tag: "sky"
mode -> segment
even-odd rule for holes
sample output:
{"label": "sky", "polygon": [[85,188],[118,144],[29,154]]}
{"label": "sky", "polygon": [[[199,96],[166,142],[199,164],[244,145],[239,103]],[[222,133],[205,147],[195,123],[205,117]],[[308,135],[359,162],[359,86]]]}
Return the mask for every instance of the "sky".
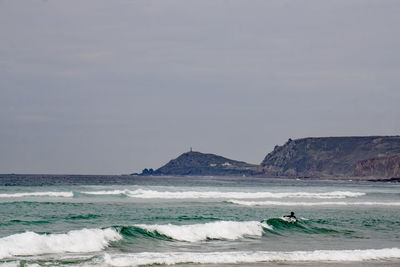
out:
{"label": "sky", "polygon": [[163,1],[93,0],[0,0],[0,173],[87,174],[127,174],[147,168],[157,168],[190,149],[257,164],[277,145],[282,145],[290,138],[366,135],[400,135],[400,0],[301,0],[251,0],[167,0]]}

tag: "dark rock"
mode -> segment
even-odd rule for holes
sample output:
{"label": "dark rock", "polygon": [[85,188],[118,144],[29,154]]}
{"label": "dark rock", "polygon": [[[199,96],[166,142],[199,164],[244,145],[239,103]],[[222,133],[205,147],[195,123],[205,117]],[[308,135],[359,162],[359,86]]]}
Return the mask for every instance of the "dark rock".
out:
{"label": "dark rock", "polygon": [[258,168],[258,165],[249,164],[245,162],[232,160],[227,158],[212,154],[208,154],[191,151],[190,152],[184,153],[177,158],[172,160],[165,165],[153,172],[153,175],[217,175],[223,176],[224,175],[251,175],[255,174]]}
{"label": "dark rock", "polygon": [[276,146],[272,152],[268,154],[262,162],[260,168],[264,175],[275,176],[283,176],[334,177],[339,177],[352,176],[358,162],[367,159],[398,154],[400,154],[400,136],[370,136],[366,137],[336,137],[306,138],[293,140],[289,139],[283,146]]}
{"label": "dark rock", "polygon": [[388,178],[392,177],[395,178],[400,177],[400,155],[391,155],[393,156],[388,156],[369,159],[363,160],[358,162],[355,168],[354,172],[354,176],[384,177]]}
{"label": "dark rock", "polygon": [[140,175],[146,176],[147,175],[153,175],[154,174],[154,170],[151,168],[149,169],[145,168]]}

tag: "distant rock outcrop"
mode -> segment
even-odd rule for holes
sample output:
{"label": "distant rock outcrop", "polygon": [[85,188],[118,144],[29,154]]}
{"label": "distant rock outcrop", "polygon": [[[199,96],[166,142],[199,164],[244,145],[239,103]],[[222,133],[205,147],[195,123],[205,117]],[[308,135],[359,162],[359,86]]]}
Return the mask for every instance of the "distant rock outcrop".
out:
{"label": "distant rock outcrop", "polygon": [[[293,140],[289,139],[283,146],[276,146],[272,152],[267,155],[260,165],[260,169],[265,175],[274,176],[318,177],[337,177],[352,176],[359,173],[354,171],[358,162],[368,159],[400,154],[400,136],[371,136],[367,137],[336,137],[306,138]],[[379,173],[385,173],[382,169]]]}
{"label": "distant rock outcrop", "polygon": [[156,170],[151,173],[153,175],[222,175],[252,175],[256,172],[258,165],[249,164],[245,162],[232,160],[227,158],[212,154],[208,154],[191,151],[182,154],[177,158],[172,160],[165,165]]}
{"label": "distant rock outcrop", "polygon": [[363,160],[358,162],[355,168],[354,172],[354,176],[380,177],[395,178],[400,178],[400,155],[393,155],[391,156],[381,157]]}
{"label": "distant rock outcrop", "polygon": [[233,160],[216,155],[190,151],[182,154],[177,158],[170,161],[165,165],[156,170],[150,169],[144,169],[140,175],[177,175],[222,176],[226,175],[241,176],[288,177],[342,178],[351,177],[365,177],[359,179],[367,179],[371,177],[375,179],[383,179],[400,177],[400,136],[367,136],[365,137],[321,137],[315,138],[289,139],[283,146],[275,146],[274,150],[266,156],[260,165],[249,164],[245,162]]}

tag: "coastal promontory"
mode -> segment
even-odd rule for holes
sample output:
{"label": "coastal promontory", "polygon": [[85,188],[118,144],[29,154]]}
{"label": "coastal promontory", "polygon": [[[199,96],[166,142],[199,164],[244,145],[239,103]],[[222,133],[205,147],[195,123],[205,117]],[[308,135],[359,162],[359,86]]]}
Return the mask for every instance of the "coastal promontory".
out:
{"label": "coastal promontory", "polygon": [[354,176],[371,177],[385,177],[400,178],[400,154],[388,156],[369,159],[363,160],[358,162],[355,168],[354,172]]}
{"label": "coastal promontory", "polygon": [[174,175],[225,176],[243,176],[280,177],[327,178],[343,178],[376,179],[395,178],[400,177],[400,136],[351,136],[349,137],[311,137],[289,140],[281,146],[276,145],[272,152],[268,153],[262,162],[258,165],[230,159],[218,155],[191,151],[182,154],[156,170],[150,169],[144,169],[140,175]]}
{"label": "coastal promontory", "polygon": [[198,175],[202,176],[209,175],[235,175],[233,176],[242,175],[252,175],[258,170],[258,165],[251,164],[241,161],[237,161],[213,154],[192,151],[181,154],[179,157],[170,161],[165,165],[153,171],[148,170],[141,173],[143,174],[160,175]]}
{"label": "coastal promontory", "polygon": [[[284,145],[275,147],[273,151],[267,155],[260,165],[261,170],[265,175],[274,176],[313,177],[351,177],[366,173],[362,168],[362,161],[373,159],[377,166],[380,158],[400,154],[400,136],[363,136],[361,137],[330,137],[308,138],[297,139],[293,140],[289,139]],[[378,172],[370,171],[371,176],[384,177],[390,173],[382,169]],[[355,170],[359,164],[359,171]],[[392,168],[388,163],[387,167]],[[372,162],[367,164],[371,166]]]}

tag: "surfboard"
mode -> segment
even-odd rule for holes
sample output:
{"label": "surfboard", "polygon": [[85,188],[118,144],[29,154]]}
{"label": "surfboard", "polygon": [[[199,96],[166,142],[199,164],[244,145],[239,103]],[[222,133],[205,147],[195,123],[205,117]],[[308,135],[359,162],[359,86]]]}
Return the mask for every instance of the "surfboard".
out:
{"label": "surfboard", "polygon": [[283,215],[282,219],[288,222],[297,222],[297,219],[292,217],[284,216]]}

